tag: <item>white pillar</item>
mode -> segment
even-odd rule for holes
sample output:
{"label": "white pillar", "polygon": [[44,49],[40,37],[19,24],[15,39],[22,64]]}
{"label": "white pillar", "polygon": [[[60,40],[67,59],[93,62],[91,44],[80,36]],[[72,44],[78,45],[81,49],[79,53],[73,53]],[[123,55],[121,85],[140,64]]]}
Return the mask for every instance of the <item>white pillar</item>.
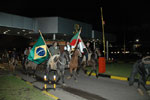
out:
{"label": "white pillar", "polygon": [[56,40],[56,36],[57,35],[53,34],[53,40]]}

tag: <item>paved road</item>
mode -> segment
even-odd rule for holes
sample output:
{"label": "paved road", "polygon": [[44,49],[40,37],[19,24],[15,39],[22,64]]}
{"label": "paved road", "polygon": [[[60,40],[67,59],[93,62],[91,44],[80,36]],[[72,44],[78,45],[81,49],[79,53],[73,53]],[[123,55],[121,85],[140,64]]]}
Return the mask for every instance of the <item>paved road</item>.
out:
{"label": "paved road", "polygon": [[[144,94],[145,95],[140,95],[137,90],[136,86],[138,85],[136,83],[135,86],[130,87],[127,81],[123,81],[106,78],[100,77],[97,79],[96,77],[92,76],[88,77],[88,76],[81,72],[80,71],[80,75],[78,78],[78,82],[74,81],[73,79],[67,80],[66,78],[69,74],[67,70],[65,73],[65,79],[66,85],[63,89],[61,85],[57,85],[58,88],[56,90],[50,89],[47,91],[50,93],[58,97],[62,100],[150,100],[150,95],[149,97],[145,91]],[[28,76],[28,77],[20,72],[21,71],[17,71],[16,74],[23,78],[23,79],[28,81],[32,83],[35,86],[41,89],[43,88],[44,84],[44,83],[39,81],[39,79],[36,79]],[[43,77],[44,74],[37,72],[37,76],[39,77]],[[48,85],[49,88],[54,88],[53,87],[53,85]]]}

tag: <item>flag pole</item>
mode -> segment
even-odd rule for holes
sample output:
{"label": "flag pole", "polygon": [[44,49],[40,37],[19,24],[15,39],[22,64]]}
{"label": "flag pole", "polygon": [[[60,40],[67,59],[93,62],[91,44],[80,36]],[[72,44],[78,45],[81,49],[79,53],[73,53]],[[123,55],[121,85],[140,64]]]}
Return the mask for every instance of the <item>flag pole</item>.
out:
{"label": "flag pole", "polygon": [[39,31],[39,32],[45,44],[49,54],[51,57],[51,54],[48,48],[46,43],[40,30]]}
{"label": "flag pole", "polygon": [[101,17],[102,23],[102,27],[103,39],[103,44],[104,54],[104,58],[105,56],[105,39],[104,30],[104,26],[103,17],[102,6],[101,8]]}

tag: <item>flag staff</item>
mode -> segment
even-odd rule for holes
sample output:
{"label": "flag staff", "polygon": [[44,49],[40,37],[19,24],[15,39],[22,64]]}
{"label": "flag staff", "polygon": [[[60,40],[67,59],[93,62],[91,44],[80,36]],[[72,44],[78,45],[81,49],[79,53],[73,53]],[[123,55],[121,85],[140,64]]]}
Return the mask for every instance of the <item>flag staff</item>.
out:
{"label": "flag staff", "polygon": [[49,54],[51,57],[51,54],[48,48],[46,43],[40,30],[39,31],[39,32],[45,44]]}
{"label": "flag staff", "polygon": [[101,16],[102,24],[102,28],[103,40],[103,44],[104,54],[104,58],[105,56],[105,41],[104,28],[104,24],[103,17],[102,6],[101,8]]}

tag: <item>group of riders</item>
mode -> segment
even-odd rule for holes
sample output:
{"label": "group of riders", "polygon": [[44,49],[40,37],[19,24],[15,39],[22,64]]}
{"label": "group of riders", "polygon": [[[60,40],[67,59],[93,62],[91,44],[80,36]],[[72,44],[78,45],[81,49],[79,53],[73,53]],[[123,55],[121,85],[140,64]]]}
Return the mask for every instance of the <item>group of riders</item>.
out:
{"label": "group of riders", "polygon": [[[88,66],[88,57],[89,59],[88,54],[91,53],[92,53],[92,51],[90,47],[90,42],[87,42],[86,44],[86,48],[84,48],[82,52],[79,48],[80,47],[77,47],[79,50],[81,54],[80,57],[83,57],[85,54],[86,59],[86,63]],[[59,56],[60,52],[60,48],[57,42],[56,43],[55,41],[49,49],[50,52],[52,56],[57,55],[58,54]],[[73,49],[69,42],[66,42],[66,45],[64,47],[64,51],[65,51],[69,52],[70,59],[73,51],[74,51],[74,47]]]}
{"label": "group of riders", "polygon": [[[27,60],[28,55],[29,55],[32,48],[30,47],[26,48],[25,49],[23,55],[21,53],[19,56],[19,54],[16,49],[17,48],[13,48],[13,49],[10,53],[6,52],[5,54],[9,57],[5,57],[9,59],[13,59],[12,62],[13,63],[14,63],[19,60],[22,60],[20,61],[25,62],[25,60]],[[57,41],[53,42],[52,46],[49,47],[49,50],[51,54],[51,56],[58,55],[60,55],[61,51],[59,45]],[[85,48],[81,51],[78,47],[77,45],[77,47],[82,55],[82,58],[85,54],[86,61],[87,61],[89,57],[88,58],[88,54],[92,52],[91,48],[90,47],[90,42],[87,42],[86,44],[86,48]],[[70,44],[70,42],[66,42],[66,44],[63,49],[65,49],[62,51],[66,51],[69,52],[69,55],[71,59],[71,55],[73,51],[74,50]],[[88,61],[86,64],[88,65]]]}

